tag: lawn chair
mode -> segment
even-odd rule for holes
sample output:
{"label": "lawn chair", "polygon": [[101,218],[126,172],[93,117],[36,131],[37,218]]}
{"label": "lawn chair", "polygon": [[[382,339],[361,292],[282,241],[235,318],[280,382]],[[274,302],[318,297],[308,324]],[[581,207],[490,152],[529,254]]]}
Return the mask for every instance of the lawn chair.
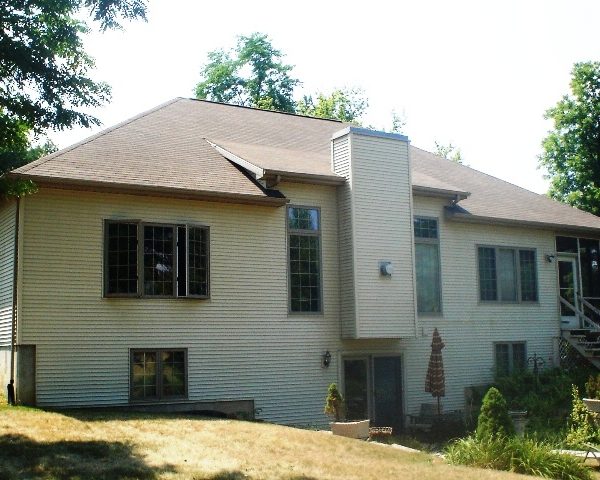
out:
{"label": "lawn chair", "polygon": [[420,413],[417,415],[407,415],[407,428],[410,429],[426,431],[431,431],[432,428],[436,420],[439,416],[438,411],[438,407],[436,404],[422,403],[420,409]]}

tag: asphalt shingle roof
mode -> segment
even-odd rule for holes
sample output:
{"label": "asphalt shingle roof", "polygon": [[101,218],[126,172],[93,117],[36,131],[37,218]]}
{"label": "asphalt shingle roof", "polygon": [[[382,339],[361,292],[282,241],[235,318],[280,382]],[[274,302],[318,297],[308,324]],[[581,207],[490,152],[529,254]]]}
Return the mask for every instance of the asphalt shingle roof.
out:
{"label": "asphalt shingle roof", "polygon": [[[14,174],[40,181],[69,184],[98,185],[168,191],[223,197],[231,196],[248,201],[282,201],[278,192],[265,189],[242,169],[225,158],[216,146],[262,170],[340,179],[331,170],[331,136],[348,125],[341,122],[189,99],[177,98],[81,142],[15,170]],[[414,192],[430,189],[446,193],[458,193],[461,199],[448,213],[456,219],[478,221],[515,222],[548,228],[600,231],[600,218],[547,198],[473,169],[411,146],[410,151]]]}

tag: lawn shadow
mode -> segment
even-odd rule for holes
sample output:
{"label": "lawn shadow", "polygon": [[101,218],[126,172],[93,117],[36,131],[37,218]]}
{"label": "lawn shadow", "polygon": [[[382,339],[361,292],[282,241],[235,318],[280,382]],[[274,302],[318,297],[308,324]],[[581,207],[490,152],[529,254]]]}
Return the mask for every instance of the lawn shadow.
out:
{"label": "lawn shadow", "polygon": [[228,419],[226,415],[208,411],[198,412],[149,412],[137,411],[126,408],[95,408],[73,409],[46,409],[45,411],[59,414],[79,421],[90,422],[99,422],[117,420],[139,420],[174,419],[195,419],[219,421]]}
{"label": "lawn shadow", "polygon": [[[206,476],[194,476],[192,480],[252,480],[252,477],[247,475],[242,472],[235,470],[224,470],[215,474]],[[317,478],[301,475],[295,476],[286,477],[286,480],[319,480]]]}
{"label": "lawn shadow", "polygon": [[26,436],[17,434],[0,435],[0,480],[9,480],[25,478],[66,480],[79,479],[97,480],[120,479],[156,479],[160,473],[176,471],[174,467],[170,465],[155,467],[149,465],[136,453],[131,445],[121,442],[95,441],[74,441],[38,442]]}

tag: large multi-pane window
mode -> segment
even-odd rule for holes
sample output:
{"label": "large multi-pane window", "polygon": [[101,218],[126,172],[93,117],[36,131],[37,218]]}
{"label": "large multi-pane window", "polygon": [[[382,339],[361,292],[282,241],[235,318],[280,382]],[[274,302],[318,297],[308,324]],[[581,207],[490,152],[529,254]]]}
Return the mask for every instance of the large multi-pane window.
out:
{"label": "large multi-pane window", "polygon": [[479,282],[480,300],[485,301],[516,302],[535,302],[538,298],[536,261],[535,250],[525,249],[479,246],[478,251]]}
{"label": "large multi-pane window", "polygon": [[320,212],[318,208],[302,207],[288,207],[287,212],[289,259],[289,307],[291,312],[302,312],[317,313],[321,312],[321,264],[320,241]]}
{"label": "large multi-pane window", "polygon": [[438,224],[436,219],[420,217],[414,217],[415,256],[416,283],[417,293],[417,307],[419,313],[438,313],[442,311],[441,298],[441,285],[440,262]]}
{"label": "large multi-pane window", "polygon": [[137,222],[106,221],[105,236],[105,296],[188,297],[209,297],[209,231],[207,227],[180,225],[146,224]]}
{"label": "large multi-pane window", "polygon": [[168,350],[164,349],[153,349],[149,350],[131,350],[131,374],[130,399],[135,400],[162,400],[176,398],[185,398],[187,394],[187,361],[185,349]]}
{"label": "large multi-pane window", "polygon": [[526,347],[525,342],[504,342],[495,344],[495,360],[496,376],[506,376],[526,368]]}

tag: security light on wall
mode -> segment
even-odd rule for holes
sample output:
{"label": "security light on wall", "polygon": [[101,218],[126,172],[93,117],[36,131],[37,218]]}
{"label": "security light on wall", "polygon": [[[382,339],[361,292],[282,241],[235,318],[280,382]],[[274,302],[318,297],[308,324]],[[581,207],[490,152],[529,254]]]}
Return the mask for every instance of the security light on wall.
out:
{"label": "security light on wall", "polygon": [[393,267],[392,262],[388,261],[381,261],[379,265],[380,269],[380,274],[383,276],[392,276],[393,272]]}
{"label": "security light on wall", "polygon": [[328,368],[331,362],[331,355],[329,351],[326,351],[324,355],[323,353],[322,360],[322,364],[324,368]]}

